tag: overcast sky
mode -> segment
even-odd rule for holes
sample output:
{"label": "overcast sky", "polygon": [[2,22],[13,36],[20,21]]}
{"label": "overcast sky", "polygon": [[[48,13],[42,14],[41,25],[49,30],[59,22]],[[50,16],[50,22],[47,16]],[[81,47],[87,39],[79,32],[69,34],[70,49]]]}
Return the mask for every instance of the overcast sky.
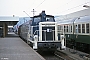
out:
{"label": "overcast sky", "polygon": [[[46,14],[55,15],[53,16],[58,15],[63,15],[71,13],[77,11],[85,9],[87,9],[82,6],[85,5],[89,5],[90,7],[90,0],[0,0],[0,16],[14,16],[12,15],[19,16],[29,16],[27,15],[32,16],[33,16],[33,13],[31,12],[34,8],[36,12],[35,11],[35,15],[37,15],[43,10],[47,11],[46,12]],[[28,14],[26,14],[22,11],[24,11]]]}

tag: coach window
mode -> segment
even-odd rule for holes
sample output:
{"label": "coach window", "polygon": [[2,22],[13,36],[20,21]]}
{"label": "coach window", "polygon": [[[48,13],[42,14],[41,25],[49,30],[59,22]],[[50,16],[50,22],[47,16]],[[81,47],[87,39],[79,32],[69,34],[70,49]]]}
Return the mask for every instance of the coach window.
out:
{"label": "coach window", "polygon": [[60,26],[60,31],[62,28],[62,26]]}
{"label": "coach window", "polygon": [[63,30],[63,26],[60,26],[60,30]]}
{"label": "coach window", "polygon": [[82,25],[78,24],[78,33],[81,33],[81,26]]}
{"label": "coach window", "polygon": [[87,23],[86,26],[86,33],[89,33],[89,23]]}
{"label": "coach window", "polygon": [[71,27],[71,33],[72,31],[72,25]]}
{"label": "coach window", "polygon": [[67,29],[66,32],[68,32],[68,24],[66,28]]}
{"label": "coach window", "polygon": [[31,35],[31,28],[30,26],[29,32]]}
{"label": "coach window", "polygon": [[82,33],[85,33],[85,24],[82,24]]}
{"label": "coach window", "polygon": [[61,26],[59,26],[59,30],[61,30]]}
{"label": "coach window", "polygon": [[76,31],[77,34],[78,32],[78,27],[79,26],[75,25]]}
{"label": "coach window", "polygon": [[68,32],[68,25],[65,25],[64,28],[64,32]]}
{"label": "coach window", "polygon": [[58,25],[58,30],[60,30],[60,25]]}
{"label": "coach window", "polygon": [[65,31],[65,25],[64,27],[64,33]]}

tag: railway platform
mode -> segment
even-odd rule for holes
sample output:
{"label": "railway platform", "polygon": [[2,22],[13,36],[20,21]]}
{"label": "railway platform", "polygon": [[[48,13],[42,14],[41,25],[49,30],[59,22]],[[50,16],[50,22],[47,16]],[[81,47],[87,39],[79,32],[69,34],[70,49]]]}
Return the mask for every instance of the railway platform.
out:
{"label": "railway platform", "polygon": [[0,38],[0,60],[46,60],[44,58],[35,51],[27,44],[21,39],[18,37],[19,36],[13,33],[9,33],[9,35],[8,35],[4,38]]}
{"label": "railway platform", "polygon": [[90,60],[90,55],[86,53],[72,49],[71,49],[67,47],[66,50],[57,50],[67,55],[74,60]]}

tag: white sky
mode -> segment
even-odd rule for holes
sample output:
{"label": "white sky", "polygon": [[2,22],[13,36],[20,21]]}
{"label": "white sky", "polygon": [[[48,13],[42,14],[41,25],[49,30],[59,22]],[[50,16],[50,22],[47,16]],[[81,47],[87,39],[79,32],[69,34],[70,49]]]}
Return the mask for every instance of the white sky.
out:
{"label": "white sky", "polygon": [[[47,11],[46,12],[46,14],[55,15],[53,16],[58,15],[63,15],[71,13],[77,11],[82,10],[87,8],[83,7],[83,5],[89,5],[90,7],[90,0],[0,0],[0,16],[14,16],[12,15],[19,16],[29,16],[27,15],[32,16],[34,16],[32,14],[34,13],[31,12],[33,9],[34,8],[36,12],[35,11],[35,15],[37,15],[43,10]],[[22,11],[24,11],[28,14],[26,14]]]}

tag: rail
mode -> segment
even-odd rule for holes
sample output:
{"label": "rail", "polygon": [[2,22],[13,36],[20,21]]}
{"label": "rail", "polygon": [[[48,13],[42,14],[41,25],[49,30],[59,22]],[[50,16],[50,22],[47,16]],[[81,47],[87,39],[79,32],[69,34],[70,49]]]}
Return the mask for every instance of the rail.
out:
{"label": "rail", "polygon": [[54,54],[58,57],[63,60],[74,60],[71,58],[66,54],[57,50],[57,52],[56,50]]}

